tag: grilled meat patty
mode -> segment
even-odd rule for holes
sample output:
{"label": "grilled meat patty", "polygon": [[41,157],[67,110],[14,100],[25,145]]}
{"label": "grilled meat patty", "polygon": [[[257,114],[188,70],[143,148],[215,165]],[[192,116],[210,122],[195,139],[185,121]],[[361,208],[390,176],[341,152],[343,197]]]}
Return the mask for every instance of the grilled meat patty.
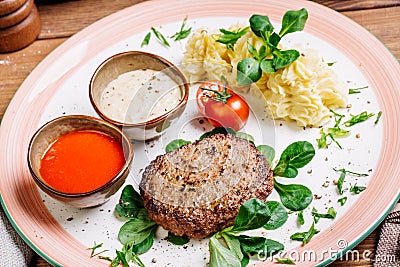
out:
{"label": "grilled meat patty", "polygon": [[273,176],[272,171],[266,159],[256,148],[253,144],[248,141],[229,134],[216,134],[184,146],[178,149],[159,156],[146,167],[140,185],[141,195],[150,218],[167,230],[178,236],[186,236],[196,238],[206,237],[233,224],[242,203],[251,198],[266,199],[273,189]]}

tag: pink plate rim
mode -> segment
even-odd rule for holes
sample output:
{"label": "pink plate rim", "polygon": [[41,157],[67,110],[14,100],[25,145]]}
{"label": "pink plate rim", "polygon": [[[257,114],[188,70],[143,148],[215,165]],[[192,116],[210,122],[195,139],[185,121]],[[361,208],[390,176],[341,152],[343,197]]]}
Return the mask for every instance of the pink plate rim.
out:
{"label": "pink plate rim", "polygon": [[[181,20],[186,16],[191,18],[232,16],[247,17],[256,12],[266,13],[272,21],[279,21],[284,12],[290,9],[308,8],[309,18],[305,31],[326,41],[341,51],[353,62],[359,64],[360,69],[374,90],[384,115],[381,120],[383,131],[382,149],[375,172],[366,190],[342,218],[337,221],[327,230],[314,237],[306,246],[297,248],[298,252],[311,249],[320,254],[327,247],[339,250],[339,255],[354,246],[369,234],[384,218],[399,198],[400,179],[395,179],[400,171],[400,161],[397,154],[400,149],[400,123],[400,114],[396,109],[400,104],[400,67],[398,62],[384,45],[364,28],[348,18],[324,6],[308,1],[290,0],[286,1],[274,0],[254,0],[250,3],[239,0],[206,0],[197,2],[176,0],[168,1],[157,0],[140,3],[113,14],[91,25],[64,42],[42,61],[26,79],[14,96],[3,118],[0,130],[0,155],[8,155],[0,160],[0,184],[1,202],[8,217],[16,230],[29,245],[41,256],[55,266],[73,266],[78,263],[82,266],[107,266],[107,262],[89,258],[89,251],[62,228],[53,217],[43,203],[37,188],[30,176],[26,161],[26,157],[29,140],[36,129],[44,108],[61,84],[89,59],[105,49],[135,33],[147,30],[154,25],[160,25]],[[40,79],[52,65],[64,54],[84,42],[90,47],[85,55],[72,64],[66,64],[67,71],[56,81],[39,94],[33,94],[32,89],[40,83]],[[344,236],[350,245],[344,250],[340,250],[334,241]],[[338,255],[315,263],[325,266]],[[307,262],[299,262],[296,266],[307,266]],[[265,261],[260,266],[268,265]],[[119,32],[114,32],[118,26]]]}

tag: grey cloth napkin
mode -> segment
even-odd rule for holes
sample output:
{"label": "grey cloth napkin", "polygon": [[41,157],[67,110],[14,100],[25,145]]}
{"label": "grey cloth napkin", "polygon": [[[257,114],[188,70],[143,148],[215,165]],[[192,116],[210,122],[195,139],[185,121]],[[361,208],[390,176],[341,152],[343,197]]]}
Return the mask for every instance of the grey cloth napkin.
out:
{"label": "grey cloth napkin", "polygon": [[0,266],[28,266],[32,258],[34,253],[32,249],[25,243],[15,230],[9,221],[4,211],[2,206],[0,204]]}
{"label": "grey cloth napkin", "polygon": [[381,226],[377,248],[374,261],[374,267],[400,267],[400,204],[398,203],[386,218]]}

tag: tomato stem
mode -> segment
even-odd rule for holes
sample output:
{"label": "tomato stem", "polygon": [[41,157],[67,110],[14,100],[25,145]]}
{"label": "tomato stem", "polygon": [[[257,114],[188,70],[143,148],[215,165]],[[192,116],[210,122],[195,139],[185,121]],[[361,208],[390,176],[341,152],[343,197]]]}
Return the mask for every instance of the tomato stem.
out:
{"label": "tomato stem", "polygon": [[206,95],[208,97],[213,100],[221,102],[226,103],[231,96],[232,98],[232,94],[227,94],[227,90],[226,86],[224,86],[224,90],[223,92],[219,92],[219,91],[207,88],[202,87],[201,90],[209,91],[214,93],[216,95],[213,97]]}

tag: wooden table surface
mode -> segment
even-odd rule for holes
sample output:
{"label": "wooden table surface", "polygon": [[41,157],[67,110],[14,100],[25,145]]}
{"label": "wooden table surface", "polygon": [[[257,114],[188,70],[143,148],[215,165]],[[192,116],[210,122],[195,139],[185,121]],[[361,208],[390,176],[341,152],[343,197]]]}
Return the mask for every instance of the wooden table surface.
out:
{"label": "wooden table surface", "polygon": [[[17,52],[0,54],[0,118],[2,118],[8,104],[22,82],[37,65],[43,59],[53,50],[75,33],[103,17],[129,6],[142,2],[141,0],[87,0],[73,1],[47,0],[36,0],[42,24],[40,36],[33,44]],[[383,42],[396,58],[400,60],[400,0],[316,0],[316,2],[336,10],[362,25]],[[361,254],[367,250],[371,252],[368,259],[338,260],[330,266],[372,266],[374,254],[376,247],[379,228],[373,232],[355,248]],[[36,254],[29,267],[51,266]]]}

